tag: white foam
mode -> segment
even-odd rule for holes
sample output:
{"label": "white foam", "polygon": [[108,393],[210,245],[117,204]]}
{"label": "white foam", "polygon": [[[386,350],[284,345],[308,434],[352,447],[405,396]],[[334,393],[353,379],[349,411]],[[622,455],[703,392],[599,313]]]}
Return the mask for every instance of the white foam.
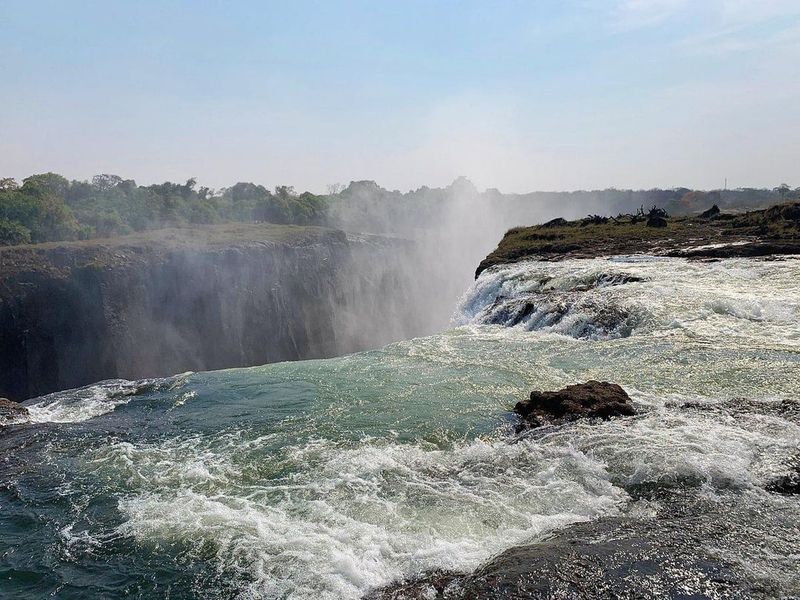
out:
{"label": "white foam", "polygon": [[[568,260],[555,263],[532,261],[508,265],[484,271],[462,297],[452,320],[453,326],[513,322],[517,328],[545,331],[592,340],[617,337],[636,332],[663,334],[679,329],[686,333],[708,337],[769,337],[782,344],[797,345],[800,340],[800,293],[796,280],[797,260],[758,262],[748,259],[732,259],[711,263],[690,262],[683,259],[649,257],[645,260],[623,261],[616,259]],[[527,301],[534,307],[530,315],[520,320],[513,313]],[[636,283],[616,285],[623,274],[642,280]]]}
{"label": "white foam", "polygon": [[[473,441],[442,450],[422,443],[407,445],[369,439],[348,447],[321,439],[286,451],[286,465],[303,466],[285,480],[253,480],[235,467],[228,452],[210,452],[207,444],[198,438],[193,458],[186,456],[187,444],[139,449],[135,464],[140,476],[137,493],[120,502],[120,510],[128,518],[118,531],[146,543],[163,540],[213,544],[222,568],[245,573],[244,579],[256,579],[247,589],[253,597],[332,598],[358,598],[371,588],[428,568],[472,569],[496,552],[570,523],[616,512],[627,495],[611,484],[601,464],[570,448],[542,447],[527,440],[519,443]],[[117,461],[129,459],[133,449],[117,446]],[[197,478],[197,460],[203,462],[211,476]]]}
{"label": "white foam", "polygon": [[118,406],[130,402],[130,397],[121,395],[114,397],[107,388],[100,386],[91,386],[86,392],[65,397],[63,393],[56,398],[47,397],[26,406],[29,412],[31,423],[72,423],[84,421],[111,412]]}
{"label": "white foam", "polygon": [[[184,384],[191,373],[187,372],[167,379],[150,379],[137,381],[111,380],[77,389],[54,393],[23,403],[28,410],[31,423],[72,423],[85,421],[106,414],[131,401],[132,397],[141,392],[162,387],[172,390],[180,388]],[[189,393],[183,398],[183,402],[193,396]]]}

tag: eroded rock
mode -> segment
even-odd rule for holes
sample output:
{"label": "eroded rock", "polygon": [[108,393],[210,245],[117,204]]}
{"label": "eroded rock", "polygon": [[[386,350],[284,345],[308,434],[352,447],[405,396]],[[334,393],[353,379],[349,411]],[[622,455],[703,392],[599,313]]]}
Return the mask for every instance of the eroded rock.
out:
{"label": "eroded rock", "polygon": [[556,425],[582,418],[600,418],[605,420],[619,416],[632,416],[636,413],[629,396],[621,386],[611,383],[591,380],[586,383],[571,385],[557,391],[532,391],[528,400],[517,403],[513,410],[522,418],[522,427],[540,427],[546,425]]}

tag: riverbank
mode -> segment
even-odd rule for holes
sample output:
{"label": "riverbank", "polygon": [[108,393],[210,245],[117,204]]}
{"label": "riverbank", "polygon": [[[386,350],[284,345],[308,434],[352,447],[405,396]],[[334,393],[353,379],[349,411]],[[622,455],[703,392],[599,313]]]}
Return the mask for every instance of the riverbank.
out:
{"label": "riverbank", "polygon": [[800,253],[800,202],[772,206],[767,209],[735,214],[726,214],[713,207],[701,215],[671,218],[662,214],[621,215],[615,218],[594,216],[572,221],[556,219],[540,225],[514,228],[507,232],[496,249],[481,262],[476,271],[476,277],[490,267],[532,259],[547,260],[562,260],[566,258],[590,258],[617,255],[647,254],[701,258],[750,257]]}

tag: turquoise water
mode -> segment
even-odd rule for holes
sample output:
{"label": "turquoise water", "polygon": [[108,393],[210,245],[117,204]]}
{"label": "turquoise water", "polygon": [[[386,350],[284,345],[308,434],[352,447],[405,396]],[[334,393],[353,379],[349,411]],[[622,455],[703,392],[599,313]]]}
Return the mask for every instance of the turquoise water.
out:
{"label": "turquoise water", "polygon": [[[770,411],[689,411],[680,407],[687,400],[720,407],[740,397],[768,407],[785,400],[795,401],[800,384],[800,260],[708,262],[624,258],[517,265],[483,275],[461,300],[450,331],[340,358],[178,376],[143,382],[113,381],[28,401],[31,421],[8,426],[0,438],[0,596],[21,598],[167,597],[172,598],[357,598],[372,588],[430,568],[470,570],[498,552],[574,522],[612,514],[648,512],[627,493],[638,484],[690,485],[707,494],[738,494],[744,502],[771,503],[796,515],[797,500],[766,493],[762,487],[795,461],[800,445],[799,425]],[[630,392],[641,415],[598,425],[579,424],[517,439],[510,409],[532,389],[551,389],[592,378],[617,382]],[[750,564],[791,591],[798,585],[798,555],[768,547],[760,555],[725,557]],[[492,325],[516,303],[534,299],[536,308],[514,326]],[[623,283],[608,274],[634,276],[641,281]]]}

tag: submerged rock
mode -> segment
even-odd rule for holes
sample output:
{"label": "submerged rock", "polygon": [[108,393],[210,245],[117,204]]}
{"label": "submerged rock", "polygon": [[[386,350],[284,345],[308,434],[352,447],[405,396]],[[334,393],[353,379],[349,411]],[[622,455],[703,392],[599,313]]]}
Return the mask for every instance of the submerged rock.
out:
{"label": "submerged rock", "polygon": [[0,424],[1,424],[7,421],[27,417],[28,415],[28,409],[18,403],[5,398],[0,398]]}
{"label": "submerged rock", "polygon": [[532,391],[529,399],[516,404],[514,411],[521,416],[523,422],[522,427],[540,427],[546,425],[556,425],[582,418],[600,418],[605,420],[618,416],[630,416],[636,413],[629,396],[620,385],[591,380],[585,383],[572,385],[557,391]]}

